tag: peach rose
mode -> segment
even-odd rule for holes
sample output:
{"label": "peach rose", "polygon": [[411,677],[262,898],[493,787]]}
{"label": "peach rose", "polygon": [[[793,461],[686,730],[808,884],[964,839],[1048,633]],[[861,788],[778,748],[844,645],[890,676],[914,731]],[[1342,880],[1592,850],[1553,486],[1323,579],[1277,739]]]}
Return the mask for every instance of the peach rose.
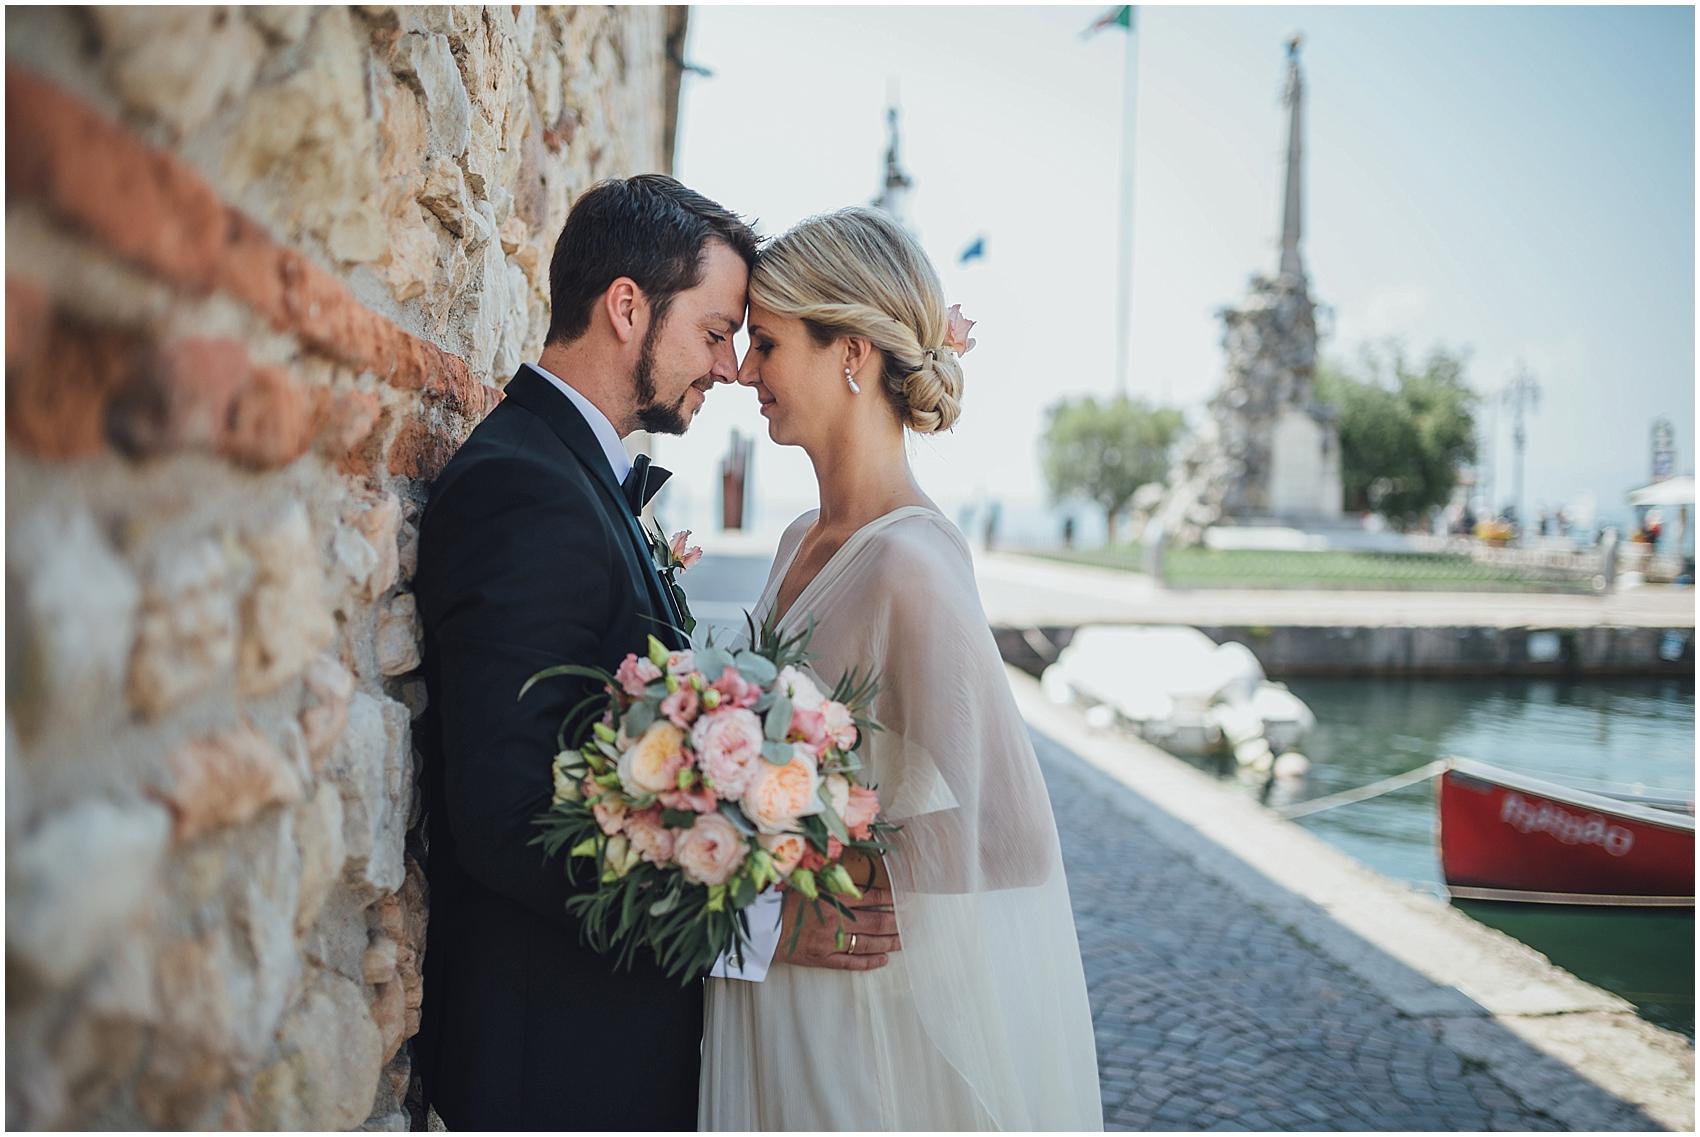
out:
{"label": "peach rose", "polygon": [[747,847],[735,826],[724,816],[716,812],[700,815],[691,829],[680,831],[675,842],[674,857],[687,879],[706,885],[724,884],[735,873],[747,856]]}
{"label": "peach rose", "polygon": [[793,758],[785,766],[777,766],[763,761],[744,793],[741,805],[746,816],[763,833],[780,833],[791,827],[799,817],[817,814],[823,807],[818,795],[820,780],[814,755],[805,744],[793,745]]}
{"label": "peach rose", "polygon": [[764,735],[761,721],[753,711],[737,707],[722,707],[698,719],[691,733],[692,747],[696,755],[697,765],[721,797],[731,800],[739,799],[762,764],[761,749]]}
{"label": "peach rose", "polygon": [[630,815],[626,820],[625,833],[631,844],[643,860],[655,865],[665,865],[673,855],[676,834],[661,823],[659,807],[653,807]]}
{"label": "peach rose", "polygon": [[616,680],[627,695],[634,697],[643,697],[646,684],[662,678],[661,670],[650,660],[629,653],[619,666],[615,675]]}
{"label": "peach rose", "polygon": [[686,767],[688,760],[683,750],[684,732],[670,722],[659,721],[652,724],[634,746],[621,755],[618,764],[618,771],[622,787],[631,795],[655,794],[677,788],[678,773]]}
{"label": "peach rose", "polygon": [[762,848],[772,857],[776,870],[781,877],[788,876],[800,864],[807,846],[805,838],[799,834],[791,833],[761,834],[757,839]]}
{"label": "peach rose", "polygon": [[867,840],[871,835],[871,825],[878,815],[880,805],[876,792],[858,785],[851,785],[849,792],[849,801],[841,815],[852,836],[859,840]]}

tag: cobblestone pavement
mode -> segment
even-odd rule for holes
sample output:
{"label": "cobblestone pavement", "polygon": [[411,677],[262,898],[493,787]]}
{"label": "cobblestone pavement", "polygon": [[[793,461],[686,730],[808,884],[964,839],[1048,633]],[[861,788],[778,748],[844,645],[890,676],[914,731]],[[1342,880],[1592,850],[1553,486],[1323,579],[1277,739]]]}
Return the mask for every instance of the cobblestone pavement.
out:
{"label": "cobblestone pavement", "polygon": [[1345,972],[1292,931],[1171,851],[1116,803],[1129,791],[1043,736],[1033,736],[1057,815],[1096,1029],[1106,1128],[1141,1130],[1550,1130],[1563,1128],[1551,1118],[1523,1107],[1490,1073],[1467,1066],[1423,1021],[1403,1016],[1357,977]]}

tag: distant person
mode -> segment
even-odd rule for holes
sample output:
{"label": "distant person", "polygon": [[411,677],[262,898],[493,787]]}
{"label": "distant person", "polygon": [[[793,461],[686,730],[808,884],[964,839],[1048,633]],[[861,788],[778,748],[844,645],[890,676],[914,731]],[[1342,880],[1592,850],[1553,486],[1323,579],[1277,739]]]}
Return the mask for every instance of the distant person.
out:
{"label": "distant person", "polygon": [[1076,523],[1072,514],[1064,517],[1062,528],[1062,539],[1065,549],[1073,549],[1075,541],[1075,529]]}

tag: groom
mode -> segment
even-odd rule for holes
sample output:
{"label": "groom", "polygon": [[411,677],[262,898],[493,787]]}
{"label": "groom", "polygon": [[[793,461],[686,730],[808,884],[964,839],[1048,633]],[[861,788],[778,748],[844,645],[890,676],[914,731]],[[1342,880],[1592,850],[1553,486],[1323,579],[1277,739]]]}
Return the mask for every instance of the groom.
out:
{"label": "groom", "polygon": [[[414,1051],[427,1099],[450,1129],[695,1130],[703,988],[668,979],[648,956],[625,972],[584,946],[564,903],[573,892],[558,861],[545,864],[531,822],[552,801],[551,761],[561,720],[593,687],[557,679],[516,698],[530,674],[565,661],[612,669],[652,633],[674,650],[689,645],[673,630],[681,619],[650,558],[636,515],[669,474],[627,458],[621,439],[632,431],[683,434],[713,386],[737,377],[731,337],[742,322],[758,238],[737,216],[666,176],[644,175],[595,185],[572,208],[550,262],[551,322],[539,364],[520,366],[499,406],[475,429],[435,482],[421,525],[415,590],[425,630],[424,669],[429,705],[416,730],[423,763],[430,897],[422,1019]],[[838,952],[830,927],[808,920],[787,963],[863,970],[879,962]],[[759,980],[778,936],[768,934],[745,966]],[[860,917],[858,930],[889,933],[887,912]]]}

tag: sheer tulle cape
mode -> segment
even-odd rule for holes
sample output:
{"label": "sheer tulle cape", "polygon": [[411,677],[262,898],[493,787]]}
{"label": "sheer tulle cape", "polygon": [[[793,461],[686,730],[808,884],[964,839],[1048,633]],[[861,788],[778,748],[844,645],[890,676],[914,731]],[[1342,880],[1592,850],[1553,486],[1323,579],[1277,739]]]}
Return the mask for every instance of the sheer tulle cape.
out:
{"label": "sheer tulle cape", "polygon": [[[958,529],[931,508],[904,507],[864,527],[844,545],[793,603],[781,626],[793,632],[815,618],[815,670],[826,689],[848,670],[876,668],[882,681],[874,712],[885,729],[863,743],[863,760],[890,819],[902,825],[888,861],[904,948],[883,971],[860,976],[781,966],[780,983],[762,992],[711,986],[708,1047],[736,1050],[741,1030],[819,1031],[823,1038],[746,1039],[754,1071],[737,1071],[738,1053],[705,1053],[704,1124],[710,1128],[757,1127],[775,1115],[744,1095],[877,1093],[893,1100],[863,1103],[836,1101],[813,1115],[787,1110],[787,1123],[815,1119],[820,1127],[893,1128],[1102,1129],[1102,1117],[1090,1012],[1053,814],[1036,759],[977,596],[970,553]],[[794,523],[783,538],[757,617],[765,616],[812,513]],[[847,1085],[821,1086],[820,1047],[838,1046]],[[760,1004],[779,998],[819,1003],[760,1014]],[[833,1022],[855,1025],[835,1045]]]}

